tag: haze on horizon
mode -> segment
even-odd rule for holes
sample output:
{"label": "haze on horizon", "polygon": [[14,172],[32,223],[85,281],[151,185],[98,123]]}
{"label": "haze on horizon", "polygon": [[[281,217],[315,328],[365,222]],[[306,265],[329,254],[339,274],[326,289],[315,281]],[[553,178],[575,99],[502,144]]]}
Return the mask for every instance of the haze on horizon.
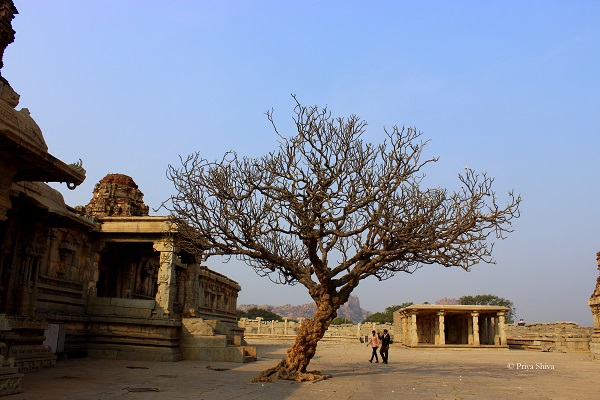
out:
{"label": "haze on horizon", "polygon": [[[496,178],[494,188],[501,196],[513,188],[522,196],[522,217],[514,223],[515,232],[495,246],[496,265],[476,265],[471,272],[428,265],[411,275],[400,274],[387,281],[365,280],[355,291],[364,309],[374,312],[405,302],[434,302],[441,298],[490,293],[513,301],[518,317],[530,322],[574,321],[589,327],[593,322],[587,302],[598,277],[595,257],[600,248],[597,231],[600,225],[599,184],[600,121],[598,105],[600,58],[600,3],[593,1],[457,1],[305,2],[249,1],[166,3],[106,0],[74,1],[14,0],[19,13],[12,22],[17,38],[5,51],[2,74],[21,96],[20,107],[27,107],[42,130],[51,154],[68,163],[82,159],[88,179],[74,191],[56,184],[70,206],[88,204],[95,184],[109,172],[131,175],[144,194],[145,203],[155,210],[173,191],[165,175],[168,164],[179,164],[179,158],[199,149],[208,160],[218,158],[231,149],[243,156],[258,156],[276,148],[277,137],[263,113],[273,108],[280,131],[293,136],[291,92],[305,105],[327,106],[338,116],[358,115],[369,123],[366,139],[378,144],[383,138],[383,126],[415,126],[430,140],[425,155],[441,156],[439,162],[428,167],[425,185],[455,188],[465,165]],[[206,264],[242,284],[238,304],[302,304],[311,301],[304,288],[274,285],[234,259],[228,265],[212,259]]]}

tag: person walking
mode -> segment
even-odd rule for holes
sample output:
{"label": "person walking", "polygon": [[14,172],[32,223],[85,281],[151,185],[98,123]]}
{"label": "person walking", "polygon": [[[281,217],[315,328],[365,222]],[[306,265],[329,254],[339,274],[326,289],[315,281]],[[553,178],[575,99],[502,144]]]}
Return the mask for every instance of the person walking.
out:
{"label": "person walking", "polygon": [[367,346],[371,345],[372,347],[372,353],[371,357],[369,361],[370,362],[372,363],[373,358],[375,357],[376,361],[376,363],[379,363],[378,355],[377,354],[377,350],[380,344],[379,337],[375,330],[372,330],[372,335],[367,343]]}
{"label": "person walking", "polygon": [[388,352],[391,339],[387,329],[383,329],[383,335],[379,336],[378,337],[381,343],[381,347],[380,352],[382,359],[382,363],[387,364],[388,364]]}

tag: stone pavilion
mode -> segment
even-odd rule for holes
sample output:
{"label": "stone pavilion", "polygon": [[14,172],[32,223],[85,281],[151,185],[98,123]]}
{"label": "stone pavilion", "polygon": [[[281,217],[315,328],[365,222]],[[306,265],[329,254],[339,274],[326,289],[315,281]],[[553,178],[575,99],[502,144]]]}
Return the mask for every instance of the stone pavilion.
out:
{"label": "stone pavilion", "polygon": [[394,341],[407,347],[416,348],[439,347],[448,348],[508,348],[505,326],[505,314],[508,308],[499,306],[467,305],[439,305],[421,304],[407,307],[395,312],[393,325]]}

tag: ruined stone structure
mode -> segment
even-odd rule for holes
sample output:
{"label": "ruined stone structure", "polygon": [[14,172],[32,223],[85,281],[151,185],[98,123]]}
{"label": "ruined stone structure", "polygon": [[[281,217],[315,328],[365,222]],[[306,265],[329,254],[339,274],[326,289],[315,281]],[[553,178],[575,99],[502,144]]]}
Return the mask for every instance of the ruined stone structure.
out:
{"label": "ruined stone structure", "polygon": [[[591,337],[590,348],[591,353],[594,360],[600,360],[600,275],[597,280],[595,289],[590,298],[588,302],[593,316],[594,329],[593,333]],[[598,270],[600,271],[600,252],[598,252],[596,257]]]}
{"label": "ruined stone structure", "polygon": [[505,327],[505,314],[508,308],[497,306],[463,305],[427,305],[421,304],[404,308],[395,312],[393,330],[395,341],[409,347],[435,347],[508,348]]}
{"label": "ruined stone structure", "polygon": [[[237,326],[235,310],[239,285],[226,277],[201,266],[194,257],[177,248],[177,232],[172,230],[167,217],[148,217],[148,207],[142,201],[143,195],[131,177],[117,174],[108,175],[98,183],[88,206],[75,208],[66,205],[61,194],[43,182],[63,182],[73,190],[86,179],[82,162],[67,164],[51,155],[39,127],[26,109],[16,110],[20,98],[5,78],[0,76],[0,396],[20,392],[24,373],[55,365],[58,354],[64,357],[88,356],[113,358],[175,361],[187,358],[243,362],[256,358],[255,350],[243,347],[243,330]],[[0,57],[14,37],[11,21],[17,11],[11,0],[0,0]]]}
{"label": "ruined stone structure", "polygon": [[93,197],[85,208],[85,213],[99,217],[116,216],[149,216],[149,207],[143,203],[143,194],[139,189],[137,185],[131,177],[120,174],[107,174],[95,187]]}
{"label": "ruined stone structure", "polygon": [[[244,329],[244,337],[251,339],[292,339],[296,336],[301,325],[305,318],[299,318],[295,321],[285,317],[283,321],[266,321],[261,318],[252,320],[245,318],[241,318],[238,322],[240,328]],[[353,340],[364,341],[365,336],[370,336],[372,330],[381,331],[384,329],[392,330],[390,324],[367,323],[361,324],[352,324],[330,325],[322,339],[326,341],[331,340]]]}
{"label": "ruined stone structure", "polygon": [[554,323],[538,323],[528,324],[524,326],[507,325],[506,329],[507,341],[510,348],[527,350],[549,352],[553,351],[566,353],[575,352],[581,352],[585,353],[589,352],[590,342],[593,328],[587,327],[580,327],[576,322],[556,322]]}

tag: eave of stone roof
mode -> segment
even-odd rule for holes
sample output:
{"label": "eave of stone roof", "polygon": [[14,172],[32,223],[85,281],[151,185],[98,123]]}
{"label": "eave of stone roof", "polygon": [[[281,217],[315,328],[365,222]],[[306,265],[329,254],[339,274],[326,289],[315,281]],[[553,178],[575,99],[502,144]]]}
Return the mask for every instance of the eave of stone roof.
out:
{"label": "eave of stone roof", "polygon": [[31,141],[27,140],[19,133],[7,126],[0,130],[0,152],[4,153],[11,154],[18,169],[13,181],[64,182],[71,190],[85,181],[85,171],[81,166],[81,161],[73,164],[67,164],[52,155],[38,146],[34,145]]}

